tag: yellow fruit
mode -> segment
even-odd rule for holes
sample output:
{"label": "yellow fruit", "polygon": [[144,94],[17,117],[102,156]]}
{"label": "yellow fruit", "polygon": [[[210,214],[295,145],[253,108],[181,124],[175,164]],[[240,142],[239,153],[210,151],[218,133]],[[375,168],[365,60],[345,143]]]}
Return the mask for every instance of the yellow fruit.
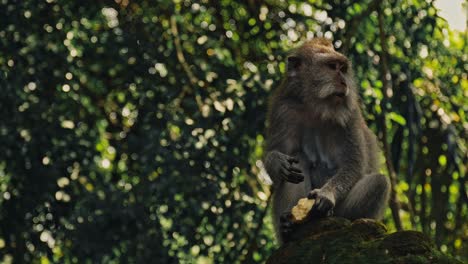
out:
{"label": "yellow fruit", "polygon": [[297,205],[292,208],[291,213],[293,217],[293,220],[297,222],[302,221],[306,218],[309,212],[312,208],[315,202],[315,200],[306,198],[303,198],[298,201]]}

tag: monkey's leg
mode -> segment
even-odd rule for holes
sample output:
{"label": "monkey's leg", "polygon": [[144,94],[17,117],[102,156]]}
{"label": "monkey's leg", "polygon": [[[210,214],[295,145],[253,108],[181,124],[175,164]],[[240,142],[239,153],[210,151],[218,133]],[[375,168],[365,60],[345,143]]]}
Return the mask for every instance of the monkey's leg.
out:
{"label": "monkey's leg", "polygon": [[379,220],[383,215],[389,196],[390,186],[389,180],[384,175],[378,174],[365,175],[361,180],[360,179],[351,190],[346,198],[339,204],[335,207],[335,215],[347,218],[352,220],[360,218],[370,218]]}

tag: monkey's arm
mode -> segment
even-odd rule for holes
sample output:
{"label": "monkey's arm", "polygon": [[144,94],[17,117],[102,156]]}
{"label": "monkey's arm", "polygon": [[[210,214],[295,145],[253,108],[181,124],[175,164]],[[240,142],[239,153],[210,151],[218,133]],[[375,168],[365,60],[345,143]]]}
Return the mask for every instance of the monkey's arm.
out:
{"label": "monkey's arm", "polygon": [[353,129],[350,129],[347,135],[343,152],[340,159],[340,164],[338,170],[334,176],[329,179],[321,189],[315,189],[310,192],[309,197],[316,199],[316,203],[314,209],[319,212],[325,214],[331,214],[335,204],[343,200],[352,188],[358,181],[363,176],[365,160],[364,139],[361,132],[358,127]]}
{"label": "monkey's arm", "polygon": [[263,162],[266,170],[273,181],[275,186],[283,180],[293,183],[298,183],[303,181],[304,177],[301,170],[297,166],[299,159],[292,154],[299,148],[298,135],[297,137],[298,130],[293,118],[294,114],[294,110],[286,102],[273,104],[272,110],[269,114],[269,129],[267,138],[266,153],[263,159]]}

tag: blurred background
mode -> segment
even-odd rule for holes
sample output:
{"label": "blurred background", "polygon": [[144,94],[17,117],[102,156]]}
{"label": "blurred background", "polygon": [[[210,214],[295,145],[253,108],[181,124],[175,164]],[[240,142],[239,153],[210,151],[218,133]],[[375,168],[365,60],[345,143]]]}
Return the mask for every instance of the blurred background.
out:
{"label": "blurred background", "polygon": [[270,187],[259,179],[258,161],[263,153],[267,99],[284,74],[286,52],[308,38],[322,36],[332,39],[337,50],[349,55],[353,63],[368,124],[379,137],[384,154],[382,170],[394,183],[393,198],[384,221],[390,230],[410,229],[422,231],[431,237],[443,252],[468,260],[468,199],[467,168],[468,94],[467,1],[395,0],[319,0],[315,1],[251,0],[240,1],[216,0],[132,1],[0,0],[0,262],[12,263],[263,263],[276,246],[269,212]]}

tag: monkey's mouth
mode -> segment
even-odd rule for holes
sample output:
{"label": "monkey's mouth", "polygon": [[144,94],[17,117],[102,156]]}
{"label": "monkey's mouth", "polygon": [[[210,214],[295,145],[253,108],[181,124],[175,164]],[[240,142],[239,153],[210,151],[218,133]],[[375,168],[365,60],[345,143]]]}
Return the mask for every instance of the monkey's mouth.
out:
{"label": "monkey's mouth", "polygon": [[345,97],[346,97],[346,93],[344,92],[335,92],[330,95],[332,97],[341,98],[341,99]]}

